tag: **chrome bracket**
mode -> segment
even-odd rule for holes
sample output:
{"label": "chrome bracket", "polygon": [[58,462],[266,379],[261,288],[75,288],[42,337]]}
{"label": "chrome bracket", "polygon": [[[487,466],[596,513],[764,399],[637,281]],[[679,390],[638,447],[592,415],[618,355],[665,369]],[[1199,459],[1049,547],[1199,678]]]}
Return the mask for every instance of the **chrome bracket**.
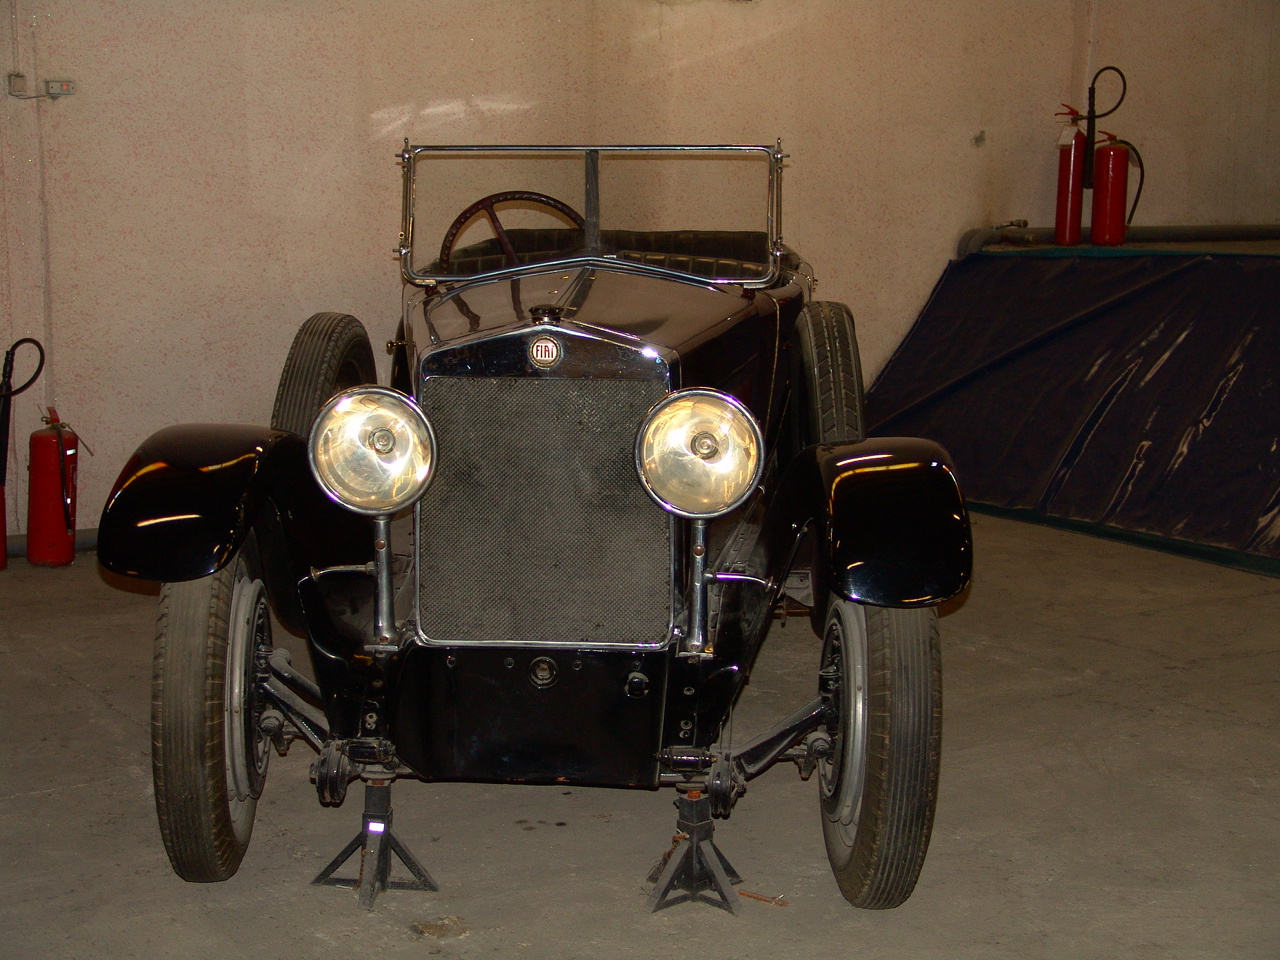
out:
{"label": "chrome bracket", "polygon": [[690,614],[689,633],[678,656],[687,657],[709,657],[713,651],[707,650],[707,602],[709,578],[707,572],[707,521],[695,519],[692,524],[691,539]]}
{"label": "chrome bracket", "polygon": [[398,649],[394,620],[394,594],[390,526],[391,519],[389,515],[380,515],[373,518],[375,533],[375,556],[373,564],[376,581],[375,624],[375,633],[378,643],[372,646],[376,649]]}

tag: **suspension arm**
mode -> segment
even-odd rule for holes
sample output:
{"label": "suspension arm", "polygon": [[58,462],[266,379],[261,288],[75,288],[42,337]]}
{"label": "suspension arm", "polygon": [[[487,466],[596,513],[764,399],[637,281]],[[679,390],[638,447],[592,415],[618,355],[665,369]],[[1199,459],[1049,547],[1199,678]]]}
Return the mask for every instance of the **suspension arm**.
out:
{"label": "suspension arm", "polygon": [[311,747],[319,753],[330,736],[326,720],[318,708],[308,703],[291,688],[292,683],[276,674],[276,659],[273,655],[271,664],[275,675],[262,683],[262,691],[270,702],[279,709]]}
{"label": "suspension arm", "polygon": [[826,707],[821,696],[816,698],[798,709],[767,731],[749,742],[731,751],[731,759],[746,781],[752,780],[767,770],[821,724]]}

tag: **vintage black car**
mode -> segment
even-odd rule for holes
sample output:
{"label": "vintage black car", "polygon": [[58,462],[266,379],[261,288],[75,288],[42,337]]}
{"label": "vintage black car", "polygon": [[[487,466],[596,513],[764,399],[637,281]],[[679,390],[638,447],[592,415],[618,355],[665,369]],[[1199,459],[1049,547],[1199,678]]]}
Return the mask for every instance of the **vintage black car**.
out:
{"label": "vintage black car", "polygon": [[[652,908],[696,898],[736,911],[735,874],[712,840],[713,818],[727,817],[749,780],[784,759],[817,776],[821,824],[835,877],[849,902],[874,909],[899,905],[913,892],[930,838],[939,769],[941,686],[936,605],[965,589],[972,565],[968,515],[946,452],[924,439],[863,437],[861,371],[848,308],[812,299],[812,270],[781,238],[781,146],[435,147],[405,145],[402,153],[404,210],[398,250],[406,291],[385,386],[378,386],[370,337],[354,316],[322,312],[303,323],[285,363],[270,425],[175,425],[146,439],[122,471],[100,520],[99,559],[111,572],[161,581],[153,693],[154,780],[161,833],[175,872],[189,881],[224,880],[240,866],[272,753],[302,739],[319,754],[311,769],[321,804],[339,805],[352,781],[366,784],[363,830],[316,881],[358,886],[365,907],[389,884],[394,853],[424,890],[435,882],[390,830],[390,782],[401,779],[677,789],[680,843],[653,873]],[[726,739],[729,719],[777,612],[804,610],[813,624],[813,698],[745,744]],[[419,238],[462,190],[482,197],[436,225],[439,250]],[[278,627],[305,640],[311,670],[293,666]],[[334,880],[339,864],[361,850],[361,878]]]}

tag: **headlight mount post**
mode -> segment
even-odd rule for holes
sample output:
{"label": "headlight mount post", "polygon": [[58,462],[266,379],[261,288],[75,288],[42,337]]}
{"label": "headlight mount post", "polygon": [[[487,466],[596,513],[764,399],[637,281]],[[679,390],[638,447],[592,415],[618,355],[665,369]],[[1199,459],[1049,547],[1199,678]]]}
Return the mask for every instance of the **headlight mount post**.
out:
{"label": "headlight mount post", "polygon": [[394,603],[394,590],[390,541],[390,515],[383,514],[373,517],[375,533],[374,546],[375,550],[374,569],[376,582],[375,631],[378,647],[395,647],[397,639],[395,628]]}
{"label": "headlight mount post", "polygon": [[690,621],[688,634],[680,656],[695,657],[711,656],[707,648],[707,600],[709,579],[707,575],[707,520],[692,520],[691,541],[691,552],[692,556],[691,573]]}

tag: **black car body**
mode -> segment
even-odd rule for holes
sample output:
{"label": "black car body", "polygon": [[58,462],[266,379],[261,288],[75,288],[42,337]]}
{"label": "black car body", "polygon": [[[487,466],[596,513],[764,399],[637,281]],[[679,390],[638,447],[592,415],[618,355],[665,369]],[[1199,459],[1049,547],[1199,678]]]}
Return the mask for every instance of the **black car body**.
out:
{"label": "black car body", "polygon": [[[116,573],[164,581],[157,675],[157,805],[171,860],[186,879],[223,879],[237,868],[270,751],[301,737],[320,753],[313,770],[322,802],[338,803],[354,778],[381,785],[398,778],[656,788],[671,784],[726,817],[746,781],[784,757],[821,772],[833,865],[848,898],[865,906],[892,906],[910,894],[927,845],[936,785],[938,696],[935,606],[966,586],[972,561],[967,515],[946,452],[923,439],[862,437],[860,369],[847,309],[811,299],[812,271],[780,238],[782,160],[779,147],[426,147],[405,145],[401,260],[406,293],[391,352],[390,387],[373,388],[373,357],[363,326],[345,314],[318,314],[303,326],[285,365],[271,426],[185,425],[148,438],[123,470],[100,521],[100,562]],[[696,180],[710,183],[709,161],[758,177],[760,230],[615,229],[601,213],[602,182],[622,183],[632,196],[617,208],[643,211],[644,178],[631,173],[647,159],[699,164]],[[814,699],[744,746],[722,747],[721,734],[780,605],[809,609],[816,630]],[[446,229],[444,247],[431,262],[419,251],[425,195],[438,196],[433,172],[444,162],[493,165],[505,177],[519,160],[554,171],[473,203]],[[899,826],[912,835],[904,880],[876,874],[865,791],[877,776],[916,805]],[[370,481],[332,454],[344,397],[361,401],[362,443],[420,456],[419,475],[398,464]],[[922,775],[872,769],[879,696],[888,733],[924,759]],[[904,616],[924,659],[891,684],[873,679],[877,657],[893,657]],[[227,792],[192,815],[205,824],[200,837],[184,836],[177,776]],[[290,666],[271,639],[267,606],[281,625],[306,640],[315,683]],[[215,704],[195,705],[199,685],[176,660],[190,646],[190,660],[229,677]],[[175,732],[211,723],[226,729],[219,743],[205,743],[197,773],[174,773],[193,750]],[[646,436],[660,446],[697,419],[699,431],[664,469],[645,460]],[[529,185],[571,183],[564,162],[578,171],[582,212]],[[721,500],[691,509],[665,497],[705,483]],[[480,214],[492,223],[494,236],[458,248],[457,240]],[[379,486],[369,501],[343,502],[346,482]],[[555,225],[504,227],[496,206],[515,219],[550,218]],[[717,888],[714,872],[693,870],[683,886]],[[399,483],[413,488],[405,502],[377,497]]]}

